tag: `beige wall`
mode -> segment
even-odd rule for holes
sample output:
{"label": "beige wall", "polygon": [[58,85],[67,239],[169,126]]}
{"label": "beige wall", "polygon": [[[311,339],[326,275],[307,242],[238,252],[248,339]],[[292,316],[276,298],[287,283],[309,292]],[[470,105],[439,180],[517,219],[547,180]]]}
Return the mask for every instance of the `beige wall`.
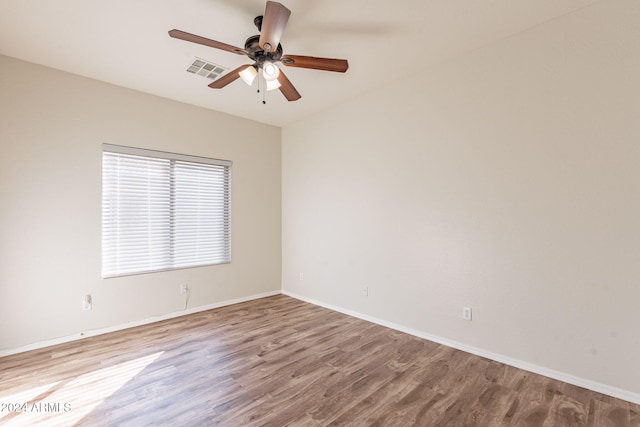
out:
{"label": "beige wall", "polygon": [[[336,108],[283,128],[283,289],[288,292],[390,322],[513,359],[640,395],[640,172],[640,8],[635,0],[605,1],[471,53],[438,68],[421,70],[413,78],[399,81]],[[461,320],[462,306],[473,307],[473,322]],[[369,287],[369,297],[360,295],[363,286]]]}
{"label": "beige wall", "polygon": [[[0,56],[0,350],[177,312],[183,307],[178,285],[187,282],[192,290],[190,308],[281,289],[297,294],[483,350],[636,394],[640,393],[640,343],[638,305],[640,298],[640,65],[640,9],[634,0],[604,1],[419,74],[284,128],[280,129],[135,92]],[[100,279],[100,146],[105,142],[233,160],[233,264],[104,280]],[[94,310],[81,312],[81,297],[88,292],[94,296]],[[474,321],[461,321],[462,305],[474,308]],[[363,286],[369,287],[369,297],[360,295]],[[282,166],[282,216],[280,204]]]}
{"label": "beige wall", "polygon": [[[107,328],[180,311],[185,303],[178,286],[186,282],[192,290],[189,308],[280,290],[280,185],[280,129],[159,98],[0,56],[0,351],[95,329]],[[110,143],[233,160],[233,260],[231,264],[103,280],[101,276],[101,143]],[[93,311],[81,311],[81,299],[86,292],[93,295]]]}

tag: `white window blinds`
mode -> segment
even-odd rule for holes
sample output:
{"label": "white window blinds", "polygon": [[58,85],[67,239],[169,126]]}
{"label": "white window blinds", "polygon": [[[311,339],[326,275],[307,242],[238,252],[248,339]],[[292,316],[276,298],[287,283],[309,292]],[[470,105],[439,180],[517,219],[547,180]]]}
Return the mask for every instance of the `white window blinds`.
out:
{"label": "white window blinds", "polygon": [[227,161],[103,144],[102,228],[102,274],[104,278],[149,272],[230,262],[231,254],[230,221],[230,172],[231,162]]}

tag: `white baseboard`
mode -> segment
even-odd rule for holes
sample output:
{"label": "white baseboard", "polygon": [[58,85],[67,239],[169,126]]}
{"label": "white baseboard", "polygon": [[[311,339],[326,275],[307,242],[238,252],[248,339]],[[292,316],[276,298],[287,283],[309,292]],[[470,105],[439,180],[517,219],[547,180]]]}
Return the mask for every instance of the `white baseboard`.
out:
{"label": "white baseboard", "polygon": [[562,372],[540,366],[477,348],[411,328],[354,311],[315,300],[283,289],[282,294],[319,306],[399,331],[482,357],[534,373],[620,399],[640,405],[640,394],[575,376]]}
{"label": "white baseboard", "polygon": [[226,306],[262,298],[281,294],[281,290],[277,290],[235,299],[218,302],[181,311],[174,312],[163,315],[150,317],[142,320],[130,322],[109,327],[86,331],[63,337],[42,341],[11,349],[0,350],[0,357],[11,355],[78,340],[107,333],[126,329],[187,315]]}
{"label": "white baseboard", "polygon": [[0,350],[0,357],[11,355],[104,334],[204,311],[257,299],[281,294],[354,317],[447,346],[454,348],[511,366],[594,391],[640,405],[640,394],[575,376],[477,348],[388,321],[313,299],[285,290],[278,290],[214,303],[185,310],[166,314],[104,328],[87,331],[59,338],[39,342],[12,349]]}

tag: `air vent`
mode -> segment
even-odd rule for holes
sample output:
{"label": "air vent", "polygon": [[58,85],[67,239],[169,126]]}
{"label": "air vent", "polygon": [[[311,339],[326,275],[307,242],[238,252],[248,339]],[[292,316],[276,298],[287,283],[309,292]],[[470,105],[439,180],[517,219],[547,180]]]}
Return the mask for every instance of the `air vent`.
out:
{"label": "air vent", "polygon": [[214,80],[224,73],[227,68],[207,61],[199,58],[196,58],[191,65],[187,68],[187,72],[208,78]]}

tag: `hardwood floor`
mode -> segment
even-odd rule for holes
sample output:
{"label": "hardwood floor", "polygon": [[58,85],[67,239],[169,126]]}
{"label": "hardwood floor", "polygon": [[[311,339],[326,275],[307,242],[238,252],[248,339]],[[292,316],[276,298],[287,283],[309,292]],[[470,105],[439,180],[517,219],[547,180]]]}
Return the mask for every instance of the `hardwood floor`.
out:
{"label": "hardwood floor", "polygon": [[0,425],[85,426],[337,426],[640,426],[640,406],[491,361],[284,296],[275,296],[82,340],[0,359]]}

